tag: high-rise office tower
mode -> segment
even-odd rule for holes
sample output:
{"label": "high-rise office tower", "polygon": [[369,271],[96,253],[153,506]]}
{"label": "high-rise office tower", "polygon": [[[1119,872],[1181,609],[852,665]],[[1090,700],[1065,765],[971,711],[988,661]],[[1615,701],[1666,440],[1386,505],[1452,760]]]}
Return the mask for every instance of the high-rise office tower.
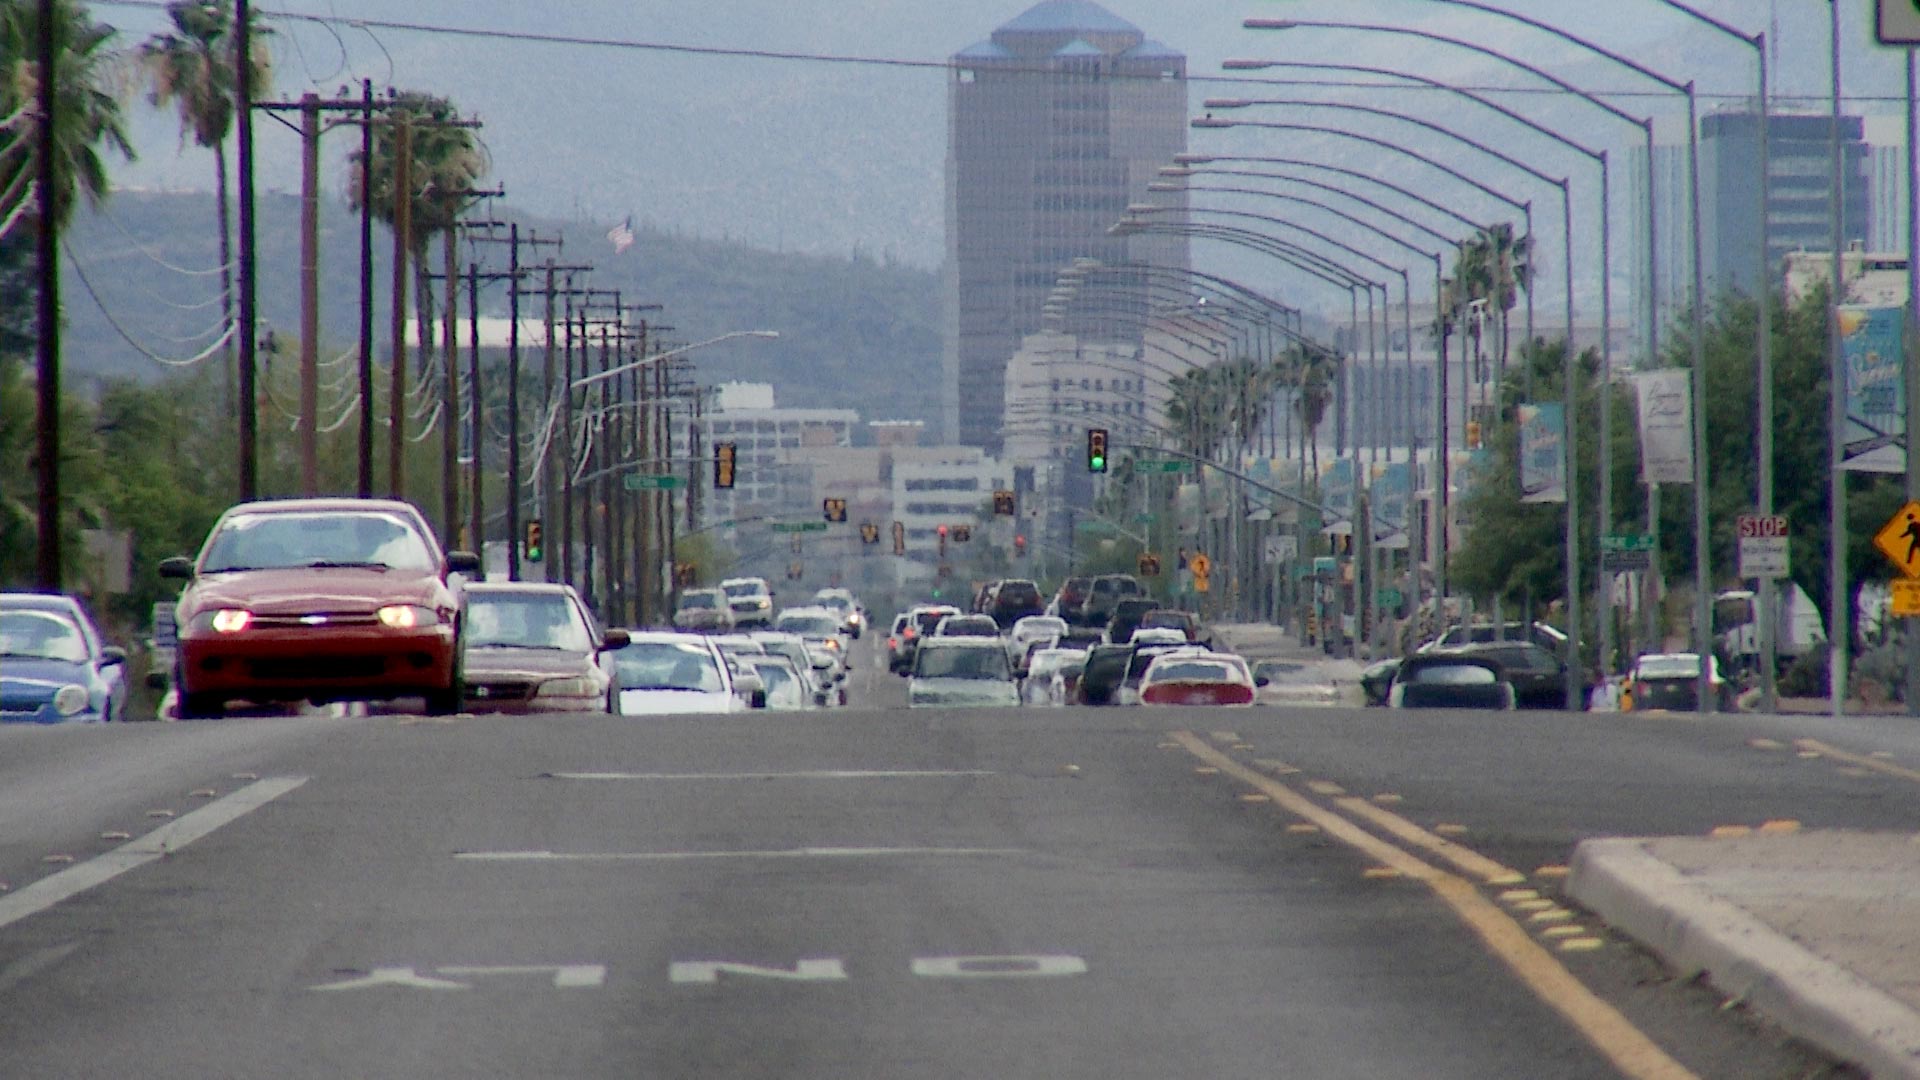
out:
{"label": "high-rise office tower", "polygon": [[[1114,264],[1132,261],[1186,269],[1185,237],[1153,230],[1126,238],[1108,235],[1130,203],[1147,201],[1147,184],[1184,149],[1188,107],[1185,58],[1091,0],[1044,0],[951,58],[946,196],[947,245],[943,286],[945,341],[943,400],[946,435],[955,442],[997,450],[1002,434],[1005,368],[1026,335],[1041,329],[1043,306],[1061,271],[1083,256]],[[1140,339],[1139,318],[1121,290],[1102,326],[1079,328],[1106,339]],[[1161,196],[1159,205],[1181,206],[1185,196]],[[1180,219],[1167,214],[1153,219],[1171,224]]]}
{"label": "high-rise office tower", "polygon": [[[1769,193],[1763,217],[1759,187],[1759,114],[1750,109],[1710,114],[1702,119],[1700,132],[1704,267],[1709,294],[1730,288],[1752,294],[1758,278],[1778,290],[1786,254],[1797,251],[1826,252],[1832,249],[1830,213],[1833,200],[1830,139],[1835,126],[1829,114],[1771,114],[1768,129]],[[1844,190],[1842,201],[1842,246],[1867,239],[1870,223],[1870,194],[1866,164],[1869,150],[1862,137],[1862,117],[1842,115],[1839,128]],[[1753,230],[1764,220],[1767,238],[1767,264],[1758,268]]]}

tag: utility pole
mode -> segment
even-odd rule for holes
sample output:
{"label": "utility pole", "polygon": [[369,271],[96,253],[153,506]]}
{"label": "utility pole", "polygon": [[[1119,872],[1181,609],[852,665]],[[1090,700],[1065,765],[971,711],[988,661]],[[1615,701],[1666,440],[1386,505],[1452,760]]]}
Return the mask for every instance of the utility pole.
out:
{"label": "utility pole", "polygon": [[[256,498],[255,301],[255,260],[252,110],[252,78],[249,0],[235,0],[235,24],[237,152],[236,165],[240,180],[237,213],[240,245],[237,332],[238,339],[238,499],[244,502]],[[42,34],[50,34],[51,4],[43,4]],[[50,183],[43,191],[43,200],[51,202],[53,189]],[[43,160],[43,170],[50,168]]]}
{"label": "utility pole", "polygon": [[318,94],[306,93],[301,100],[302,172],[300,263],[301,340],[300,359],[299,452],[302,492],[310,497],[319,494],[318,451],[318,205],[320,117]]}
{"label": "utility pole", "polygon": [[58,79],[54,0],[40,0],[38,15],[38,128],[36,134],[38,231],[36,237],[38,280],[36,311],[36,439],[35,468],[37,480],[36,521],[36,584],[42,592],[59,592],[63,583],[60,518],[59,392],[60,381],[59,302],[59,274],[55,191],[57,183],[54,149]]}
{"label": "utility pole", "polygon": [[373,497],[374,394],[373,354],[372,183],[373,115],[375,108],[371,79],[363,79],[361,105],[360,245],[358,376],[360,403],[358,434],[358,473],[357,494],[363,499]]}
{"label": "utility pole", "polygon": [[406,403],[406,345],[408,241],[411,231],[411,120],[404,112],[395,116],[393,131],[393,249],[391,319],[391,351],[388,449],[389,453],[389,498],[404,498],[404,463]]}

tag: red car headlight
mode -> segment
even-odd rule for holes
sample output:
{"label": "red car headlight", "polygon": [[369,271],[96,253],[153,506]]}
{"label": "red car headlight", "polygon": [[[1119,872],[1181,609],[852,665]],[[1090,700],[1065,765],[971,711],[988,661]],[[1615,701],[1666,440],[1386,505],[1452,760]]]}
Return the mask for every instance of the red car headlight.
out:
{"label": "red car headlight", "polygon": [[380,622],[385,626],[396,629],[409,629],[418,627],[435,625],[440,621],[438,615],[431,609],[415,605],[390,605],[379,609],[376,614]]}
{"label": "red car headlight", "polygon": [[222,609],[207,615],[207,625],[216,632],[224,634],[235,633],[245,630],[252,620],[252,613],[244,609]]}

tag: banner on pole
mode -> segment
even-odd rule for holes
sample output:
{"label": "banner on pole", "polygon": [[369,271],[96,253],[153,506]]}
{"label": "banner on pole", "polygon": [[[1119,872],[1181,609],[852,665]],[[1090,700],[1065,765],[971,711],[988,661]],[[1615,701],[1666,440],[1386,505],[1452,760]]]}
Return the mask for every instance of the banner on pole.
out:
{"label": "banner on pole", "polygon": [[1691,372],[1686,369],[1665,369],[1643,373],[1637,378],[1641,453],[1641,480],[1650,484],[1690,484],[1693,479]]}
{"label": "banner on pole", "polygon": [[1905,412],[1903,331],[1904,311],[1900,307],[1850,305],[1839,308],[1842,353],[1846,380],[1846,425],[1844,466],[1847,470],[1899,474],[1905,472]]}
{"label": "banner on pole", "polygon": [[1550,402],[1534,405],[1520,405],[1517,410],[1520,423],[1520,465],[1521,501],[1525,503],[1566,503],[1565,412],[1562,403]]}
{"label": "banner on pole", "polygon": [[1356,507],[1357,479],[1354,459],[1342,457],[1334,460],[1323,471],[1321,501],[1328,513],[1329,520],[1322,529],[1323,534],[1337,536],[1352,535]]}
{"label": "banner on pole", "polygon": [[1390,463],[1381,468],[1371,484],[1374,542],[1376,546],[1388,550],[1405,550],[1409,545],[1408,520],[1412,489],[1412,466],[1408,463]]}

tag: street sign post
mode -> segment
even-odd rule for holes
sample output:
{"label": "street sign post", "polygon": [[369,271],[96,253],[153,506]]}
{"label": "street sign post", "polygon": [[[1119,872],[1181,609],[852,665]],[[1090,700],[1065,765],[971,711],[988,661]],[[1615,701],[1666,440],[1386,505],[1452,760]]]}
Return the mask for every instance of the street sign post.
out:
{"label": "street sign post", "polygon": [[1740,577],[1777,579],[1789,577],[1789,523],[1785,515],[1742,514],[1736,518],[1736,533],[1738,540],[1738,573]]}
{"label": "street sign post", "polygon": [[1904,576],[1910,579],[1920,579],[1920,501],[1910,501],[1887,522],[1874,536],[1874,545],[1901,570]]}
{"label": "street sign post", "polygon": [[778,533],[789,533],[822,532],[827,531],[827,523],[823,521],[804,521],[800,522],[774,522],[770,524],[770,531]]}
{"label": "street sign post", "polygon": [[1601,536],[1602,570],[1612,573],[1634,571],[1645,571],[1651,569],[1654,538],[1647,534],[1614,534]]}
{"label": "street sign post", "polygon": [[687,479],[675,474],[628,474],[623,477],[623,488],[627,491],[658,490],[673,490],[685,487]]}

